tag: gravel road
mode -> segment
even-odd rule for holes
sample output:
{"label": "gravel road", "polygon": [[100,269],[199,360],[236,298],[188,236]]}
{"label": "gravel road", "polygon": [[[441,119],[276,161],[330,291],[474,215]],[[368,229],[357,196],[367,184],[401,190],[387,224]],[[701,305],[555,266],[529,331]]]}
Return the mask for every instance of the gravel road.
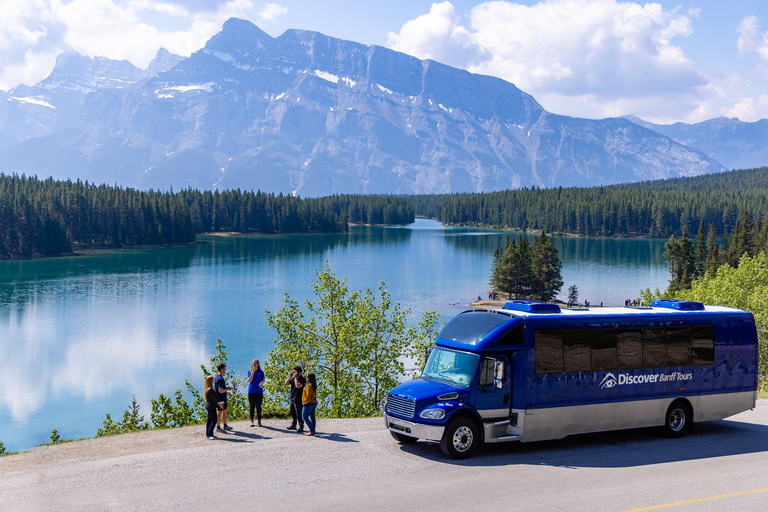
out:
{"label": "gravel road", "polygon": [[29,452],[0,458],[0,510],[199,510],[406,510],[549,510],[620,511],[685,502],[667,508],[676,511],[711,510],[768,511],[768,400],[760,400],[757,408],[727,420],[700,424],[693,435],[674,440],[662,438],[656,428],[576,436],[561,441],[486,446],[472,459],[457,462],[444,457],[437,444],[423,442],[400,447],[385,430],[381,418],[354,420],[319,420],[319,436],[311,438],[284,430],[286,420],[266,421],[264,429],[236,422],[235,432],[214,441],[206,440],[202,427],[146,432],[38,448]]}

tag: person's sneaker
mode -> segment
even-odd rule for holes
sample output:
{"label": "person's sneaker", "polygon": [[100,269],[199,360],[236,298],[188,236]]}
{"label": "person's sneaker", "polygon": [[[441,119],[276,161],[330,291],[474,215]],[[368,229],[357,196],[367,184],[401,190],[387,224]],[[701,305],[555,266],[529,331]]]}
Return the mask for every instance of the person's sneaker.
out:
{"label": "person's sneaker", "polygon": [[258,421],[258,427],[262,427],[262,425],[261,421]]}
{"label": "person's sneaker", "polygon": [[212,440],[218,439],[214,436],[208,436],[207,439]]}
{"label": "person's sneaker", "polygon": [[256,425],[252,422],[250,425],[250,427],[254,427]]}
{"label": "person's sneaker", "polygon": [[224,431],[221,427],[217,426],[216,429],[216,431],[220,432],[225,433],[225,429]]}
{"label": "person's sneaker", "polygon": [[225,424],[224,427],[223,427],[225,431],[230,431],[234,430],[233,427],[228,426],[230,425]]}
{"label": "person's sneaker", "polygon": [[298,430],[297,428],[297,433],[303,433],[304,431],[304,429],[303,428],[299,428]]}
{"label": "person's sneaker", "polygon": [[294,425],[291,425],[287,427],[287,430],[295,430],[298,428]]}
{"label": "person's sneaker", "polygon": [[313,432],[309,432],[304,435],[308,436],[315,436],[315,433]]}

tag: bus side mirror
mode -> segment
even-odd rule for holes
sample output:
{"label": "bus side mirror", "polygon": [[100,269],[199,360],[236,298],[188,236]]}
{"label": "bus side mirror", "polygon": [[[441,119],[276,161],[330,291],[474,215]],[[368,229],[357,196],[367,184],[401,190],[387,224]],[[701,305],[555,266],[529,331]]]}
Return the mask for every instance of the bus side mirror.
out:
{"label": "bus side mirror", "polygon": [[496,360],[495,362],[494,381],[494,385],[498,388],[502,388],[502,383],[504,379],[505,365],[504,361]]}
{"label": "bus side mirror", "polygon": [[479,384],[482,386],[495,385],[495,378],[496,366],[499,362],[493,358],[485,358],[482,364]]}

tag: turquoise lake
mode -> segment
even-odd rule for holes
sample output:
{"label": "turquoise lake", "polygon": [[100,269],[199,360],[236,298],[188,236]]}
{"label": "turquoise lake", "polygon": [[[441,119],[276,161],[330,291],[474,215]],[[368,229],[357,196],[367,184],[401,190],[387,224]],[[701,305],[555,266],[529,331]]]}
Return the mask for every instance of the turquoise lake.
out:
{"label": "turquoise lake", "polygon": [[[47,441],[53,427],[66,439],[93,436],[108,412],[119,416],[135,394],[148,420],[151,398],[183,388],[185,379],[202,384],[200,364],[209,362],[217,336],[226,343],[230,369],[244,374],[253,358],[265,359],[273,343],[275,333],[266,326],[265,309],[280,309],[285,292],[300,301],[309,296],[314,273],[328,259],[337,276],[346,278],[350,289],[375,288],[381,279],[387,284],[393,300],[413,310],[413,321],[425,310],[435,309],[447,320],[480,295],[487,296],[489,271],[494,250],[504,245],[507,233],[465,228],[448,228],[434,221],[420,219],[406,227],[351,227],[347,234],[231,237],[200,237],[196,245],[170,248],[114,251],[82,256],[30,261],[0,262],[0,439],[9,451],[23,450]],[[662,255],[664,240],[553,237],[563,265],[563,299],[570,284],[577,284],[581,301],[619,305],[645,287],[665,288],[669,278]]]}

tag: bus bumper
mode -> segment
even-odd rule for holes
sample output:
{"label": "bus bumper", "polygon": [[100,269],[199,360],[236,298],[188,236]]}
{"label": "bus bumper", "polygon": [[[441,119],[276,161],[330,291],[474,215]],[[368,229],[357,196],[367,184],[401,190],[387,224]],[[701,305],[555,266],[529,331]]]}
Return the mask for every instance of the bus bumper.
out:
{"label": "bus bumper", "polygon": [[384,414],[385,425],[390,431],[401,434],[424,440],[441,441],[445,427],[441,425],[430,425],[412,422]]}

